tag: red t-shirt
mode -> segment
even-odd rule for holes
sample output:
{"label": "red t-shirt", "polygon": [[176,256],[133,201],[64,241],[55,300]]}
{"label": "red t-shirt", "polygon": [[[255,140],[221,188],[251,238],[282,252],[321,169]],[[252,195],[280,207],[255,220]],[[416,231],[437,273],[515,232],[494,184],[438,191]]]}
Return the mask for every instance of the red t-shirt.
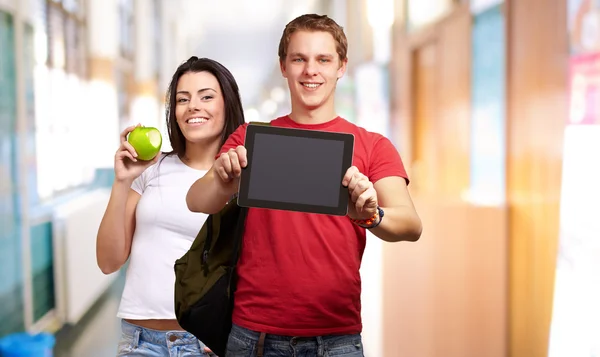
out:
{"label": "red t-shirt", "polygon": [[[366,242],[366,232],[345,217],[266,209],[251,208],[248,213],[238,267],[239,278],[235,298],[233,323],[251,330],[272,334],[291,336],[311,336],[357,334],[362,331],[361,312],[361,280],[359,269]],[[382,178],[392,176],[408,178],[398,152],[387,138],[379,134],[369,132],[339,117],[326,123],[314,125],[300,125],[285,116],[272,121],[271,126],[349,133],[355,136],[353,164],[374,183]],[[221,153],[243,144],[247,125],[242,125],[230,136],[222,148]]]}

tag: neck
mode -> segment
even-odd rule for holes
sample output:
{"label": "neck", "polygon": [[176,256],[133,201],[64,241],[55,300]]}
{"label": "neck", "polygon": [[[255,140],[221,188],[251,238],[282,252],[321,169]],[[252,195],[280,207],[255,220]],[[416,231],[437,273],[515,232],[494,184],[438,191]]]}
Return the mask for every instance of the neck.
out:
{"label": "neck", "polygon": [[214,140],[209,143],[202,142],[196,143],[187,142],[185,156],[181,158],[184,163],[192,168],[200,170],[209,170],[213,165],[215,156],[217,155],[220,147],[220,137],[219,140]]}
{"label": "neck", "polygon": [[296,103],[292,103],[292,108],[291,112],[289,116],[293,121],[299,124],[320,124],[328,122],[336,118],[337,117],[333,101],[331,103],[327,103],[321,106],[314,108],[308,108],[302,105]]}

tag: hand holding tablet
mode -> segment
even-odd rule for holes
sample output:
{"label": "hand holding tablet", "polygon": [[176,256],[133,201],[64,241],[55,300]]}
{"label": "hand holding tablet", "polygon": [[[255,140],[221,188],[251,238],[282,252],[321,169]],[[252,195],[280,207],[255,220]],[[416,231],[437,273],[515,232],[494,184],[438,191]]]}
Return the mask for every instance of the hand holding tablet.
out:
{"label": "hand holding tablet", "polygon": [[229,190],[237,191],[237,186],[242,169],[246,167],[247,163],[247,151],[245,147],[240,145],[234,149],[231,149],[227,152],[221,154],[215,163],[215,169],[216,173],[224,184],[225,188],[229,188]]}

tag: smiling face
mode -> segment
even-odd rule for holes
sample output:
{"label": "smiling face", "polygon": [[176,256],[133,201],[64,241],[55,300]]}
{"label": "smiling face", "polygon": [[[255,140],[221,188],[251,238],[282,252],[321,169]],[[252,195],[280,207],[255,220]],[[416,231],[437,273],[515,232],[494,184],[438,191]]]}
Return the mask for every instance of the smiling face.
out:
{"label": "smiling face", "polygon": [[292,101],[292,110],[314,110],[331,106],[332,111],[334,104],[334,94],[337,82],[345,73],[347,60],[341,61],[336,48],[337,44],[334,38],[329,32],[298,30],[291,35],[287,49],[285,60],[281,62],[281,69],[283,76],[287,79]]}
{"label": "smiling face", "polygon": [[194,143],[219,140],[224,126],[225,121],[224,98],[217,78],[209,72],[204,71],[202,72],[187,72],[180,77],[176,87],[175,114],[178,125],[187,142]]}

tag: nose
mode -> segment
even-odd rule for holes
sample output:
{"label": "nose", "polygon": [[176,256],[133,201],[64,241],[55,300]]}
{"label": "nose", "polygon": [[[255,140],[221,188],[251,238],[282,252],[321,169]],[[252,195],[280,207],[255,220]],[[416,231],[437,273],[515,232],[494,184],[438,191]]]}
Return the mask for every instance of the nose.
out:
{"label": "nose", "polygon": [[318,72],[318,68],[317,64],[314,60],[310,60],[305,62],[306,63],[304,71],[307,76],[315,76]]}
{"label": "nose", "polygon": [[189,100],[188,105],[188,110],[192,112],[194,111],[198,111],[200,108],[201,99],[196,96],[194,96]]}

